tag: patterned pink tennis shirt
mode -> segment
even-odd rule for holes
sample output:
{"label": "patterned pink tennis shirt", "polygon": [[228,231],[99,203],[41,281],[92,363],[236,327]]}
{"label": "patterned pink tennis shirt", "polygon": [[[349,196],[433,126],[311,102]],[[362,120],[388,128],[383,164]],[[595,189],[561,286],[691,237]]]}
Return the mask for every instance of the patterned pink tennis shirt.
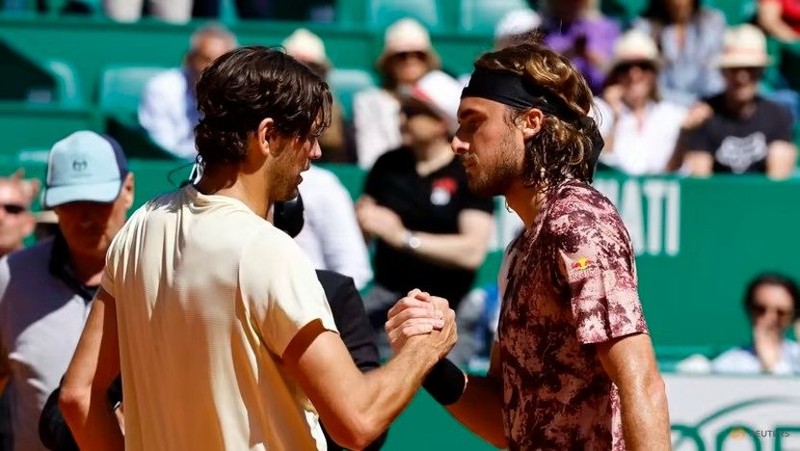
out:
{"label": "patterned pink tennis shirt", "polygon": [[637,291],[636,269],[630,238],[617,211],[611,202],[587,183],[568,181],[548,193],[536,220],[514,244],[499,326],[500,360],[504,391],[504,424],[510,450],[624,450],[619,397],[616,388],[602,367],[594,344],[637,333],[648,333]]}

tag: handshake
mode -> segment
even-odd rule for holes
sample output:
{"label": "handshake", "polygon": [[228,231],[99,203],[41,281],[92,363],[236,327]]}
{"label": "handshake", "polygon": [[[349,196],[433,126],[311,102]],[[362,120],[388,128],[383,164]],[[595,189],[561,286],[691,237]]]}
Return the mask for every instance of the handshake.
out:
{"label": "handshake", "polygon": [[407,296],[400,299],[389,311],[385,329],[393,352],[395,356],[407,347],[432,356],[437,361],[444,358],[454,346],[457,340],[457,328],[455,322],[455,312],[450,308],[447,299],[431,295],[418,289],[413,289]]}

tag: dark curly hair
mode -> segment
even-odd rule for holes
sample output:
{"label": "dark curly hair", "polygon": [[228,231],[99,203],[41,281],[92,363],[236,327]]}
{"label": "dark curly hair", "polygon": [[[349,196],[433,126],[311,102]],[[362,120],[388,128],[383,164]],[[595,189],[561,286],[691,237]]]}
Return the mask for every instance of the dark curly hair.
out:
{"label": "dark curly hair", "polygon": [[[512,46],[482,55],[475,63],[476,69],[510,72],[546,89],[560,100],[562,105],[568,109],[568,119],[545,114],[541,131],[525,142],[525,160],[524,175],[526,185],[546,189],[556,186],[566,178],[574,178],[588,182],[592,180],[597,155],[593,150],[593,141],[600,138],[596,125],[588,126],[594,121],[585,121],[593,103],[592,93],[585,79],[569,60],[544,46],[539,34],[531,34],[521,38]],[[530,109],[507,106],[507,121],[513,125]]]}
{"label": "dark curly hair", "polygon": [[255,132],[263,118],[273,118],[277,132],[290,138],[309,139],[319,136],[329,124],[332,98],[328,85],[307,67],[279,49],[259,46],[250,46],[236,49],[220,57],[203,72],[196,88],[198,107],[201,119],[195,129],[196,143],[200,161],[206,165],[241,162],[245,157],[248,134]]}

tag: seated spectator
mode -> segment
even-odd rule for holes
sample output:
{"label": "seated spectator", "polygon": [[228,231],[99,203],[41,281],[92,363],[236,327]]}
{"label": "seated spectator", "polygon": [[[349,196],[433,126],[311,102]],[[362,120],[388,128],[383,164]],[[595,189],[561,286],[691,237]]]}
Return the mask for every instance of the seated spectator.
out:
{"label": "seated spectator", "polygon": [[[334,100],[331,110],[331,123],[318,139],[322,152],[321,162],[356,163],[357,159],[351,137],[351,125],[345,123],[342,107],[334,92]],[[283,41],[283,46],[288,54],[309,66],[319,77],[325,80],[332,67],[326,53],[323,41],[316,35],[304,28],[299,28]]]}
{"label": "seated spectator", "polygon": [[401,145],[400,124],[400,98],[429,71],[440,68],[439,58],[431,44],[428,31],[418,22],[407,17],[396,22],[386,30],[383,50],[377,61],[377,69],[382,78],[382,87],[378,89],[371,89],[356,94],[353,101],[356,143],[359,166],[368,170],[382,154]]}
{"label": "seated spectator", "polygon": [[659,57],[656,45],[649,36],[639,31],[633,30],[624,35],[617,44],[613,63],[603,95],[612,112],[612,118],[604,118],[612,122],[612,131],[607,137],[600,162],[632,175],[658,174],[666,171],[667,164],[674,151],[683,121],[686,115],[686,108],[660,99],[657,83]]}
{"label": "seated spectator", "polygon": [[712,361],[712,370],[719,373],[770,374],[800,374],[800,344],[786,338],[787,332],[800,311],[800,294],[794,281],[784,276],[776,274],[762,274],[750,282],[746,290],[744,301],[744,308],[752,326],[752,344],[726,351]]}
{"label": "seated spectator", "polygon": [[381,338],[382,356],[387,357],[389,351],[383,328],[389,308],[401,297],[415,287],[447,298],[452,309],[458,311],[458,306],[474,282],[477,270],[485,258],[492,227],[493,199],[477,197],[468,190],[466,172],[451,150],[450,137],[456,127],[456,115],[461,89],[457,81],[438,70],[425,76],[411,91],[411,96],[402,103],[403,118],[402,129],[404,145],[379,157],[367,176],[363,194],[356,207],[357,217],[364,234],[375,239],[375,252],[373,264],[375,284],[365,297],[365,305],[373,327]]}
{"label": "seated spectator", "polygon": [[659,77],[659,85],[663,99],[676,102],[688,107],[700,98],[711,96],[723,90],[724,83],[718,68],[713,63],[722,51],[723,41],[726,26],[725,17],[720,11],[702,6],[699,0],[651,0],[642,17],[634,23],[634,27],[649,35],[659,44],[662,62]]}
{"label": "seated spectator", "polygon": [[305,225],[295,238],[298,244],[305,252],[316,269],[334,271],[352,278],[359,289],[363,289],[372,278],[372,272],[368,252],[355,215],[354,205],[350,195],[334,173],[313,165],[302,176],[303,180],[298,188],[303,200],[305,212]]}
{"label": "seated spectator", "polygon": [[541,29],[544,34],[544,42],[550,47],[571,59],[576,68],[584,75],[595,94],[601,91],[604,83],[606,72],[612,56],[615,42],[620,37],[620,29],[617,23],[603,16],[599,11],[592,7],[590,0],[544,0],[540,11],[543,21]]}
{"label": "seated spectator", "polygon": [[729,30],[726,34],[725,48],[716,65],[722,70],[726,88],[724,92],[705,101],[706,106],[701,105],[695,108],[705,112],[706,120],[686,133],[683,144],[686,150],[684,161],[689,173],[695,176],[708,176],[714,173],[763,173],[774,179],[788,178],[794,171],[798,152],[792,142],[793,127],[791,113],[784,107],[758,95],[758,84],[764,70],[770,62],[763,33],[756,27],[746,24]]}
{"label": "seated spectator", "polygon": [[183,67],[170,70],[158,75],[148,82],[141,97],[138,113],[139,122],[153,141],[179,158],[194,160],[197,154],[194,139],[194,129],[198,120],[198,114],[195,95],[195,87],[202,71],[218,57],[236,47],[237,43],[233,34],[220,25],[210,25],[199,29],[192,34],[190,41],[190,48],[185,58]]}

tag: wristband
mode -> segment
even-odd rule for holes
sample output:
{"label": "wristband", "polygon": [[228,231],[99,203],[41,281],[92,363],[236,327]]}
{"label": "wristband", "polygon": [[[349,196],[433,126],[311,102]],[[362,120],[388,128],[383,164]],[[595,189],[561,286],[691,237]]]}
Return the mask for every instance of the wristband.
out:
{"label": "wristband", "polygon": [[439,403],[444,406],[453,404],[459,400],[463,394],[466,386],[466,377],[462,370],[448,359],[442,359],[434,365],[429,373],[423,381],[423,386],[428,393]]}

